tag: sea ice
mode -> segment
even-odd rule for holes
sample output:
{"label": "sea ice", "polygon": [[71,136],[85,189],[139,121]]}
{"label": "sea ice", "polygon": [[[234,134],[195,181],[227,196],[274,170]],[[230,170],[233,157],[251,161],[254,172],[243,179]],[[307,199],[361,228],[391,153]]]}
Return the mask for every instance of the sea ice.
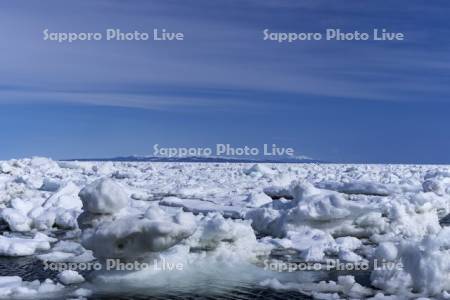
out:
{"label": "sea ice", "polygon": [[4,235],[0,236],[0,256],[27,256],[32,255],[38,251],[50,250],[50,242],[56,241],[56,239],[50,238],[44,234],[40,233],[36,233],[34,237],[30,238],[10,236],[6,236]]}
{"label": "sea ice", "polygon": [[124,190],[119,184],[114,181],[110,179],[102,179],[94,182],[84,188],[80,191],[79,196],[83,202],[83,206],[84,210],[91,213],[108,214],[116,213],[126,206],[128,202],[128,196]]}
{"label": "sea ice", "polygon": [[84,277],[79,274],[78,272],[71,270],[67,270],[60,272],[57,277],[60,282],[65,285],[78,284],[79,284],[85,281]]}
{"label": "sea ice", "polygon": [[150,207],[148,211],[143,216],[135,215],[129,215],[115,219],[103,221],[91,228],[87,228],[83,230],[83,234],[82,243],[85,248],[92,250],[97,258],[133,258],[144,256],[150,252],[157,252],[167,249],[193,234],[196,228],[195,220],[192,214],[181,212],[173,216],[166,215],[163,211],[156,207]]}
{"label": "sea ice", "polygon": [[[448,298],[450,290],[450,233],[447,216],[450,212],[450,168],[445,166],[304,164],[245,164],[86,162],[55,162],[49,159],[36,157],[31,159],[19,159],[0,163],[0,256],[27,256],[50,262],[103,262],[108,258],[119,258],[125,261],[145,261],[158,266],[164,262],[174,264],[181,262],[186,268],[181,271],[146,270],[123,272],[98,272],[89,274],[83,284],[78,274],[66,272],[59,275],[59,280],[65,284],[82,284],[71,288],[52,281],[27,282],[18,277],[0,277],[0,299],[22,299],[31,295],[36,298],[56,298],[87,297],[98,292],[107,294],[113,287],[118,297],[138,287],[147,292],[163,289],[169,283],[182,283],[195,289],[201,281],[209,284],[211,280],[232,285],[238,280],[250,285],[260,282],[273,289],[289,290],[320,299],[356,298],[403,299],[424,297],[442,299]],[[378,260],[394,267],[368,270],[366,276],[370,278],[363,286],[352,277],[337,273],[334,279],[323,273],[305,272],[276,272],[264,269],[264,261],[283,261],[324,262],[329,259],[336,259],[352,263]]]}

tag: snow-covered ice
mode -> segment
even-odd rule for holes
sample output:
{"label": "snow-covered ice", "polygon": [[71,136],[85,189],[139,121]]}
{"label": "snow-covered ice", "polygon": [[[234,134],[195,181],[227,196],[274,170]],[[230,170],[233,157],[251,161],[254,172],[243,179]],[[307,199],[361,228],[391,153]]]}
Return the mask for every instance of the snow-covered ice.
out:
{"label": "snow-covered ice", "polygon": [[58,274],[58,279],[62,284],[67,285],[75,284],[79,284],[85,281],[85,280],[82,275],[81,276],[78,272],[71,270],[65,270]]}
{"label": "snow-covered ice", "polygon": [[120,185],[111,179],[103,178],[105,179],[100,179],[86,186],[80,191],[79,196],[83,203],[84,212],[103,214],[111,214],[119,211],[127,205],[128,199],[127,201],[128,196],[124,190],[120,186]]}
{"label": "snow-covered ice", "polygon": [[[385,299],[427,298],[448,299],[450,291],[450,230],[446,216],[450,213],[450,166],[398,165],[281,164],[195,163],[68,162],[57,162],[44,158],[0,161],[0,255],[6,257],[30,257],[46,263],[100,264],[101,268],[82,274],[74,270],[62,270],[53,280],[27,281],[13,274],[0,277],[0,299],[23,299],[35,297],[72,298],[109,293],[120,296],[134,290],[144,294],[167,288],[169,283],[177,282],[188,290],[190,285],[194,291],[202,282],[243,283],[279,291],[289,291],[317,299],[362,298]],[[352,272],[329,271],[274,270],[266,266],[294,263],[297,268],[303,263],[326,265],[332,260],[350,264],[368,264],[363,281]],[[146,263],[150,269],[105,270],[109,259],[118,259],[124,263]]]}

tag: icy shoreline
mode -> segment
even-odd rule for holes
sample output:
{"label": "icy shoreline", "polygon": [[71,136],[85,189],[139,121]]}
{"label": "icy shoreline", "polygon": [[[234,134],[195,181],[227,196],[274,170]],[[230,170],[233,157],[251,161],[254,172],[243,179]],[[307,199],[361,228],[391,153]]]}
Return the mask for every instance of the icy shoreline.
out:
{"label": "icy shoreline", "polygon": [[[30,282],[16,276],[0,276],[0,299],[58,298],[62,297],[82,299],[97,294],[128,294],[134,290],[151,295],[170,286],[175,290],[182,285],[186,290],[202,282],[220,281],[241,282],[279,291],[293,291],[319,299],[360,298],[395,299],[427,297],[445,299],[450,298],[450,230],[439,222],[450,213],[450,166],[392,165],[283,164],[197,163],[62,162],[37,157],[0,162],[0,255],[7,257],[32,257],[47,263],[104,264],[110,259],[120,259],[126,262],[182,264],[182,270],[154,268],[120,271],[95,270],[91,272],[61,271],[57,278]],[[358,282],[347,272],[338,273],[335,279],[328,272],[272,270],[267,265],[289,263],[293,266],[309,263],[326,264],[330,259],[350,264],[366,264],[371,266],[367,282]],[[393,267],[373,269],[374,260]]]}

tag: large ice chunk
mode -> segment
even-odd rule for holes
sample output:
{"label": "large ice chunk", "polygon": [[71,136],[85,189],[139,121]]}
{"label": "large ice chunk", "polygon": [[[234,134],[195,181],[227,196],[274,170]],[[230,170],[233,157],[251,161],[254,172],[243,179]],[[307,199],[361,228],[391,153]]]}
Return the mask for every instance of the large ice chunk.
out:
{"label": "large ice chunk", "polygon": [[110,179],[99,179],[82,189],[79,194],[82,201],[84,210],[92,213],[105,214],[110,214],[118,212],[128,204],[128,196],[121,185]]}
{"label": "large ice chunk", "polygon": [[173,217],[162,215],[156,216],[160,211],[155,214],[149,212],[145,213],[147,217],[139,218],[139,216],[133,215],[126,216],[118,219],[102,222],[96,227],[84,230],[83,234],[82,245],[86,248],[92,250],[96,258],[131,258],[144,256],[150,252],[156,252],[166,250],[194,233],[196,226],[193,214],[181,212]]}
{"label": "large ice chunk", "polygon": [[11,231],[22,232],[30,231],[31,229],[30,228],[31,220],[26,216],[19,210],[14,208],[6,208],[4,209],[3,209],[0,215],[3,220],[8,224],[9,228]]}
{"label": "large ice chunk", "polygon": [[0,276],[0,299],[33,299],[37,298],[41,299],[46,298],[50,298],[54,299],[61,298],[56,295],[62,296],[58,293],[60,293],[64,290],[64,286],[58,283],[54,283],[51,279],[47,279],[41,283],[37,280],[31,282],[23,281],[21,277],[15,276]]}
{"label": "large ice chunk", "polygon": [[65,285],[78,284],[79,284],[85,281],[84,277],[77,272],[73,270],[65,270],[58,274],[58,280]]}
{"label": "large ice chunk", "polygon": [[264,175],[268,176],[277,174],[277,171],[273,169],[266,165],[262,164],[256,164],[251,167],[245,170],[244,169],[244,174],[249,175]]}
{"label": "large ice chunk", "polygon": [[4,235],[0,236],[0,256],[24,256],[33,255],[37,251],[50,250],[50,243],[56,240],[41,233],[37,233],[34,238],[9,237]]}

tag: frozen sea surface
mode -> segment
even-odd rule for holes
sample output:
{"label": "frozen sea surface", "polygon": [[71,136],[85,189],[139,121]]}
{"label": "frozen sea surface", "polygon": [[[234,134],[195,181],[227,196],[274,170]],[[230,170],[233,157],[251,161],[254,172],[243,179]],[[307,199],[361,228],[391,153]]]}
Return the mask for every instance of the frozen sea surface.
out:
{"label": "frozen sea surface", "polygon": [[[420,298],[448,299],[450,295],[450,217],[450,168],[446,166],[398,165],[280,164],[194,163],[58,162],[44,158],[34,158],[0,162],[0,299],[256,299],[348,299],[397,299]],[[117,259],[127,262],[144,262],[154,266],[161,263],[180,264],[186,267],[182,270],[146,270],[112,271],[103,269],[109,259]],[[44,270],[44,263],[98,264],[103,268],[95,271],[64,272]],[[290,268],[308,265],[326,266],[330,262],[342,263],[347,269],[298,270]],[[363,270],[350,269],[358,265],[370,266]],[[383,262],[382,268],[374,267]]]}

